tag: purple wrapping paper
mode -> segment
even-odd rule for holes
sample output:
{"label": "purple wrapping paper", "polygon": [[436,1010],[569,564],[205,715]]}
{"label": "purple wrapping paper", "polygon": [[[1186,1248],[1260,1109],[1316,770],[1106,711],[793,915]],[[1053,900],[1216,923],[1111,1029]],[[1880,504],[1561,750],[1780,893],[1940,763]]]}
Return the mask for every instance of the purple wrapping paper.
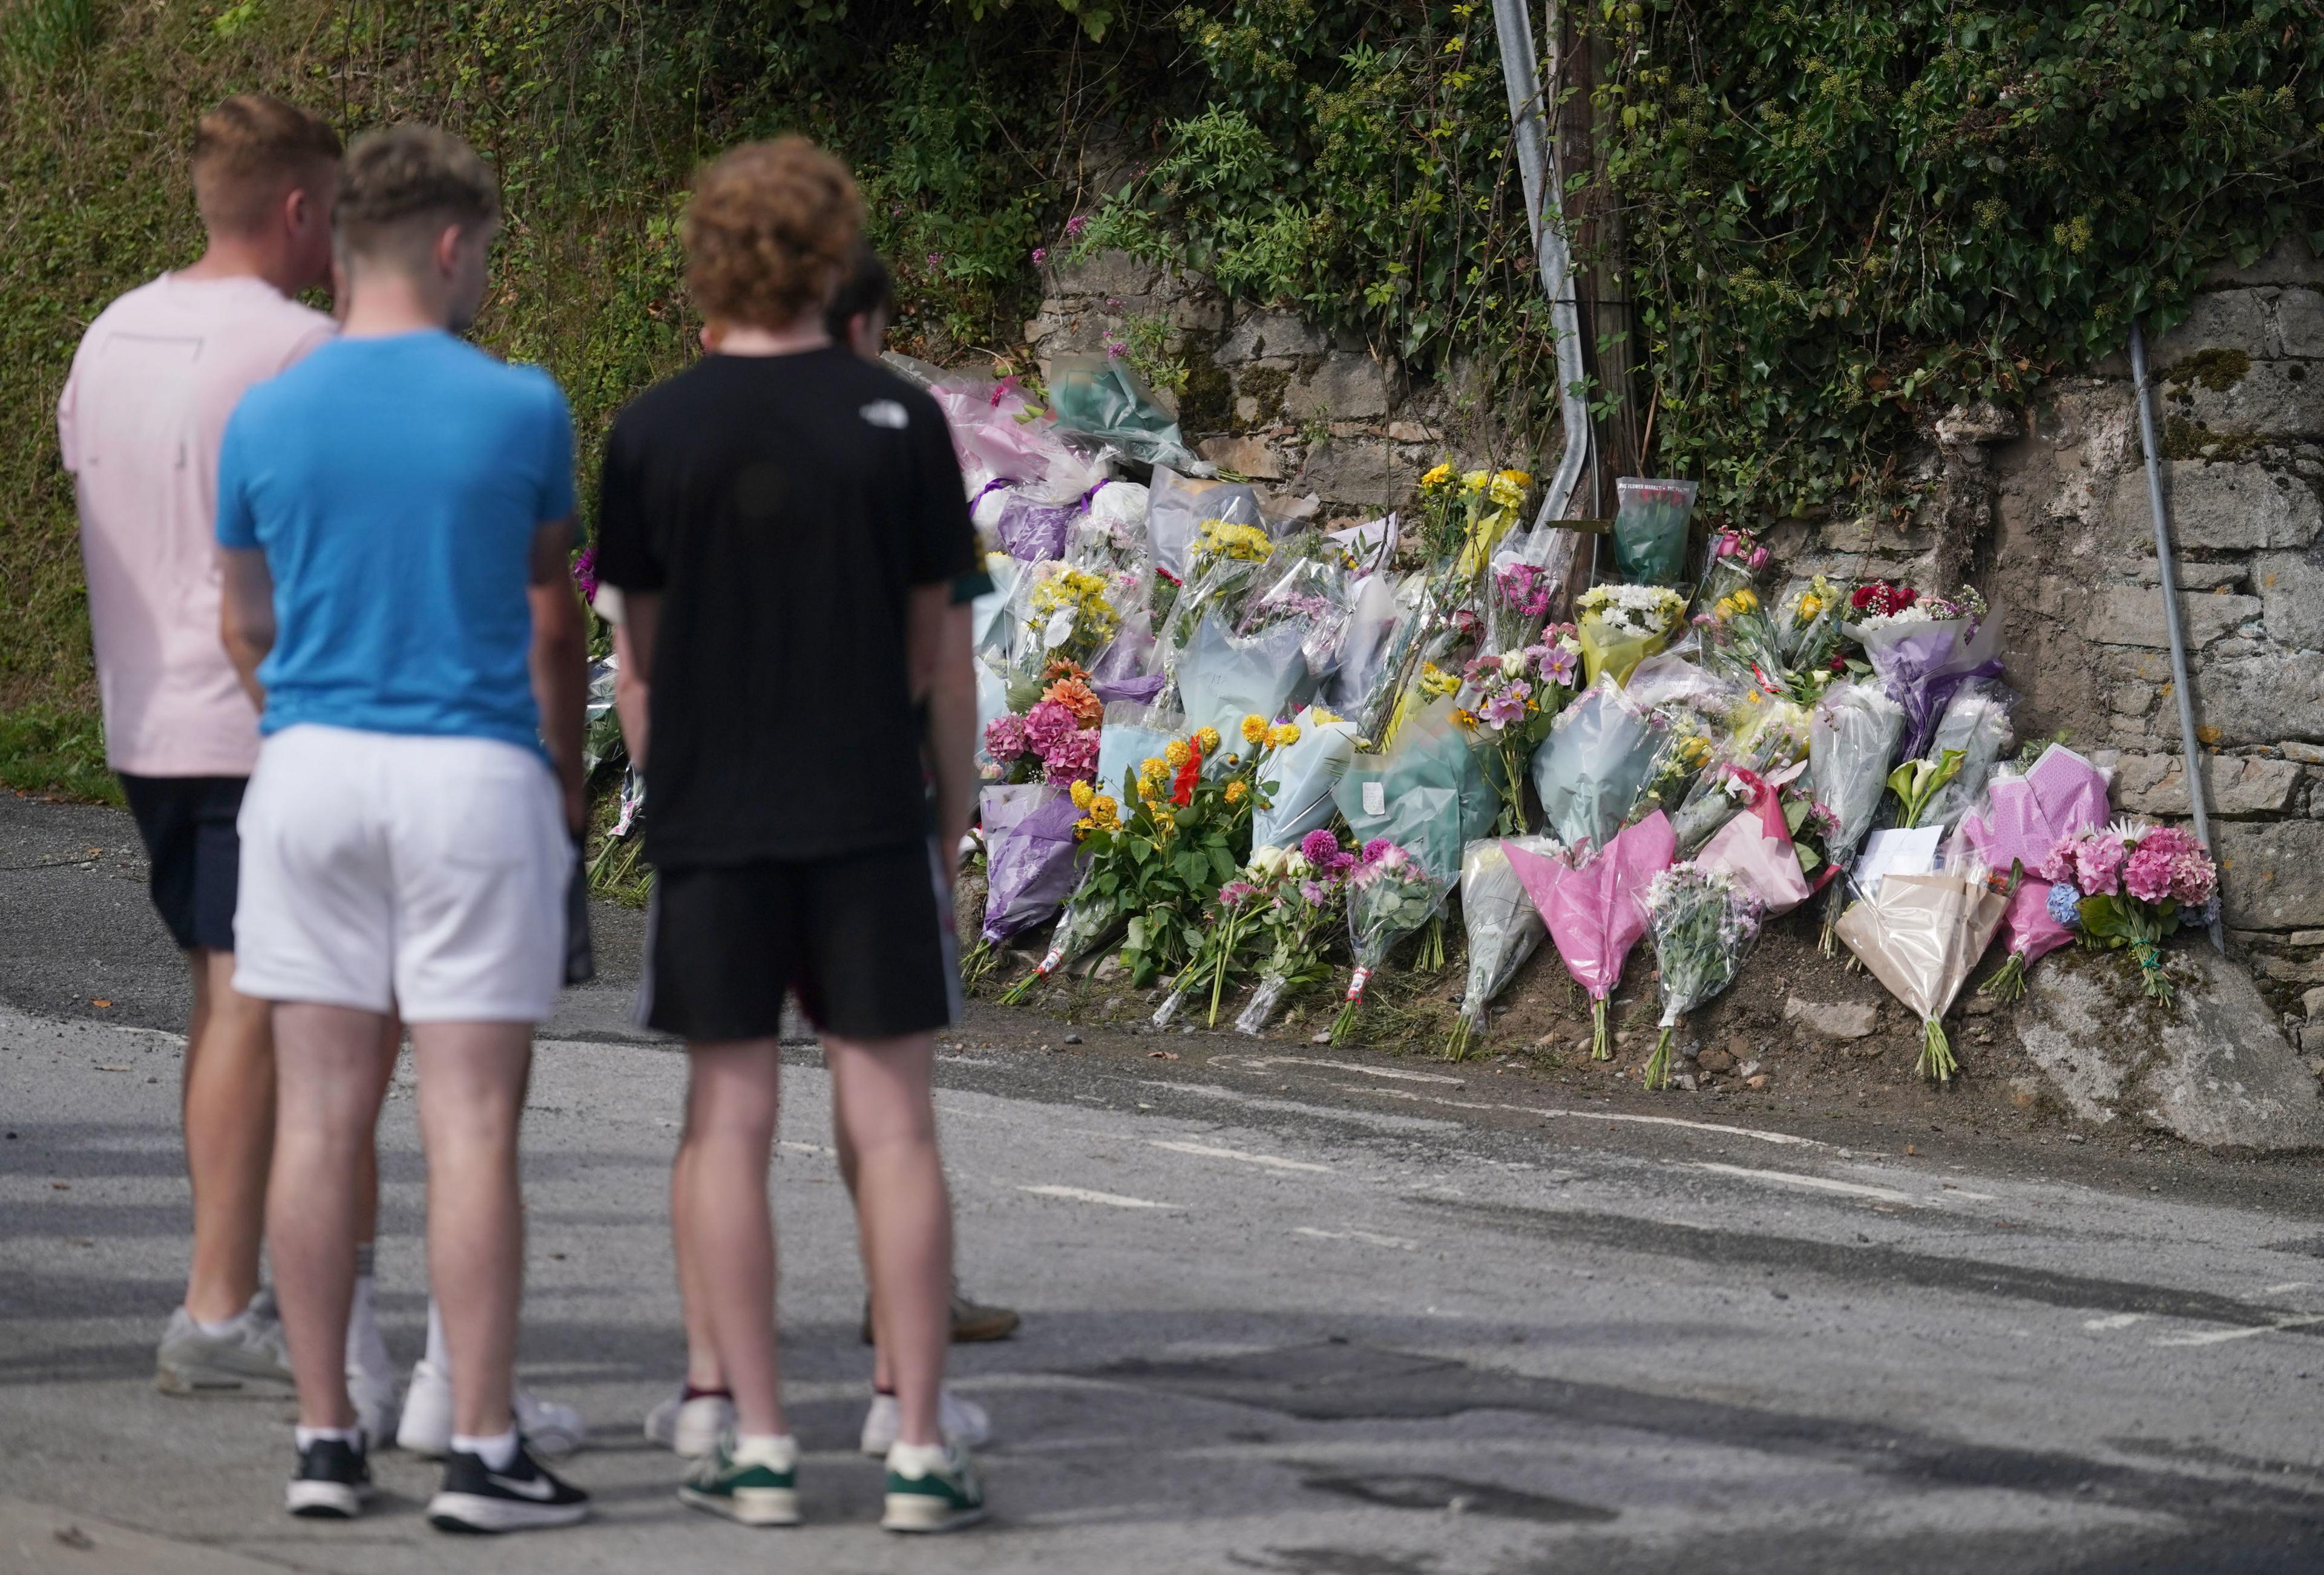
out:
{"label": "purple wrapping paper", "polygon": [[1021,784],[986,788],[981,799],[988,868],[988,895],[982,936],[995,944],[1055,916],[1079,884],[1080,874],[1074,831],[1080,815],[1066,789],[1045,784]]}
{"label": "purple wrapping paper", "polygon": [[995,532],[1003,549],[1010,557],[1024,562],[1045,562],[1063,558],[1073,522],[1080,511],[1078,503],[1051,504],[1012,492],[1005,495]]}
{"label": "purple wrapping paper", "polygon": [[1980,625],[1960,620],[1918,624],[1893,625],[1856,633],[1887,694],[1905,710],[1905,727],[1896,760],[1916,760],[1923,755],[1949,700],[1970,678],[1997,676],[2004,668],[1997,653],[2001,626],[2001,609],[1994,607]]}

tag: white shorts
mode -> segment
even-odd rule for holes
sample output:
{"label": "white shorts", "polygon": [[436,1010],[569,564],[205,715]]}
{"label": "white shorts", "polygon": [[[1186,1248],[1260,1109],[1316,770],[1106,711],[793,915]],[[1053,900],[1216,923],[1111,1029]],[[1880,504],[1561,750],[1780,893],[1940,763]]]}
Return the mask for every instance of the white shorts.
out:
{"label": "white shorts", "polygon": [[552,771],[538,753],[499,741],[388,734],[302,723],[266,738],[239,814],[240,880],[235,924],[236,990],[259,999],[399,1012],[409,1022],[539,1022],[549,1018],[564,973],[567,888],[574,859]]}

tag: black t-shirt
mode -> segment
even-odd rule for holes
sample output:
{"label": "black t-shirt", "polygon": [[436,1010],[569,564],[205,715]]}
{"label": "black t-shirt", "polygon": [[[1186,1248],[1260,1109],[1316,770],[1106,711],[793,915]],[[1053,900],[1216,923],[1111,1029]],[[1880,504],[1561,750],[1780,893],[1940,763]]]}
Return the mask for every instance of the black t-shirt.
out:
{"label": "black t-shirt", "polygon": [[603,464],[598,576],[623,591],[659,592],[663,600],[650,679],[650,812],[646,820],[646,854],[663,868],[824,858],[921,839],[927,834],[920,729],[909,693],[906,648],[908,591],[949,582],[981,566],[959,470],[945,420],[931,398],[890,371],[836,347],[766,358],[715,355],[639,396],[615,420]]}

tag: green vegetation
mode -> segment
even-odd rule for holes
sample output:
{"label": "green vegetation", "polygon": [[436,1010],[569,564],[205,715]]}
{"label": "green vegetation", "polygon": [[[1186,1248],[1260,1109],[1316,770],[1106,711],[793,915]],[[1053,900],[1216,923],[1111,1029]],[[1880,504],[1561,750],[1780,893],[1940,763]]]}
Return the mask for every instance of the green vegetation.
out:
{"label": "green vegetation", "polygon": [[[852,161],[902,294],[899,346],[934,361],[1012,357],[1039,287],[1035,254],[1122,245],[1360,337],[1423,377],[1459,365],[1463,399],[1488,403],[1520,458],[1545,447],[1555,395],[1488,6],[1425,0],[12,0],[0,14],[0,226],[12,265],[0,272],[0,712],[69,719],[95,709],[69,484],[57,467],[51,411],[78,336],[104,301],[197,250],[182,152],[193,118],[228,91],[266,89],[325,110],[347,133],[399,117],[437,120],[476,142],[502,169],[511,213],[482,337],[558,375],[581,424],[585,473],[612,411],[692,353],[674,235],[686,179],[703,158],[742,138],[803,129]],[[1604,62],[1591,104],[1642,325],[1655,468],[1703,478],[1706,511],[1742,518],[1887,499],[1898,456],[1955,401],[2024,402],[2044,379],[2118,347],[2133,313],[2166,327],[2216,262],[2251,259],[2324,212],[2324,33],[2312,0],[2130,0],[2107,5],[1964,5],[1959,0],[1587,0],[1569,5]],[[1124,350],[1205,413],[1229,403],[1199,345],[1140,318]],[[97,782],[92,752],[31,775]],[[35,752],[92,750],[90,732],[64,727]]]}

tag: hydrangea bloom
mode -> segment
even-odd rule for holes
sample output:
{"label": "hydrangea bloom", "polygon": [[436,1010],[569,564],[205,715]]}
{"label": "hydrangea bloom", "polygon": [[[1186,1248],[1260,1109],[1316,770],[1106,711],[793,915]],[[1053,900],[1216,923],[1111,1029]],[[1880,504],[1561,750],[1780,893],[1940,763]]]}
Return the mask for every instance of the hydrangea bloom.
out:
{"label": "hydrangea bloom", "polygon": [[995,718],[986,725],[985,737],[987,753],[996,760],[1010,760],[1027,751],[1028,744],[1025,718],[1012,714]]}
{"label": "hydrangea bloom", "polygon": [[1072,712],[1064,703],[1044,700],[1035,705],[1026,715],[1024,725],[1025,735],[1030,748],[1045,756],[1056,740],[1079,729],[1079,723]]}
{"label": "hydrangea bloom", "polygon": [[2123,843],[2104,834],[2080,838],[2073,846],[2074,882],[2086,895],[2113,895],[2120,891],[2122,870],[2126,857]]}
{"label": "hydrangea bloom", "polygon": [[1095,728],[1072,731],[1058,736],[1041,751],[1045,779],[1058,784],[1089,780],[1094,777],[1100,748],[1100,732]]}
{"label": "hydrangea bloom", "polygon": [[2052,884],[2046,900],[2046,907],[2050,917],[2060,926],[2070,929],[2078,929],[2081,926],[2079,907],[2082,894],[2070,882],[2061,880]]}

